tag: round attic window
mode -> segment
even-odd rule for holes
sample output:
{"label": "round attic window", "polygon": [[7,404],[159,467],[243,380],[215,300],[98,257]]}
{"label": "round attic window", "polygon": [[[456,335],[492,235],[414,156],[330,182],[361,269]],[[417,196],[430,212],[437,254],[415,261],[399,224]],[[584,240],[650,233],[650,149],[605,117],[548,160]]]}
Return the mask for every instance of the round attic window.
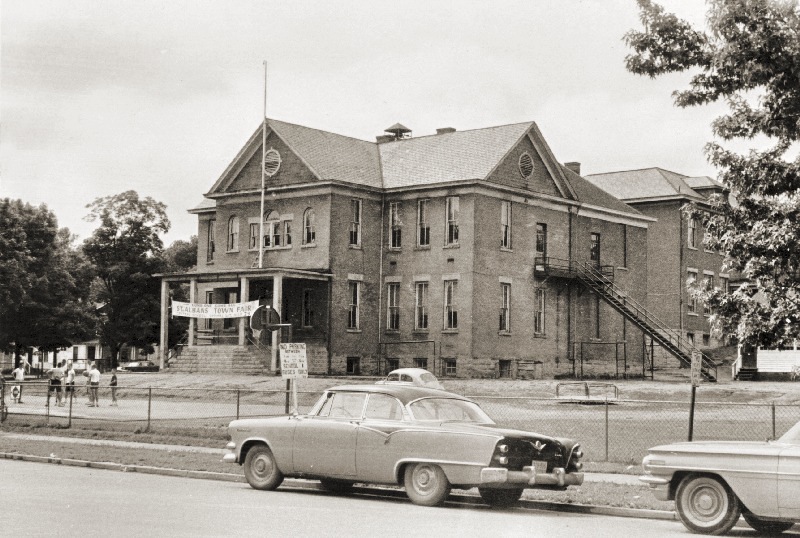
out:
{"label": "round attic window", "polygon": [[278,151],[272,148],[271,148],[264,154],[264,171],[267,176],[271,177],[275,175],[279,169],[281,164],[281,159],[280,155]]}
{"label": "round attic window", "polygon": [[530,177],[533,171],[533,162],[532,158],[529,153],[525,152],[520,156],[519,161],[519,170],[522,176],[522,177],[526,179]]}

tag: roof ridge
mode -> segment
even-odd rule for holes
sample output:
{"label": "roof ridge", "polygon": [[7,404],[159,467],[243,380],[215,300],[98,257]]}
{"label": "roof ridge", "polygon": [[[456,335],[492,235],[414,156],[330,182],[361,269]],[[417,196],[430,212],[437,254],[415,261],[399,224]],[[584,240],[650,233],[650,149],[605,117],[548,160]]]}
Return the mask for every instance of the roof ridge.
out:
{"label": "roof ridge", "polygon": [[297,127],[325,133],[349,139],[360,142],[376,145],[376,143],[369,140],[365,140],[354,136],[341,134],[335,132],[308,126],[285,121],[275,118],[269,118],[268,116],[267,121],[269,123],[273,121],[294,127]]}

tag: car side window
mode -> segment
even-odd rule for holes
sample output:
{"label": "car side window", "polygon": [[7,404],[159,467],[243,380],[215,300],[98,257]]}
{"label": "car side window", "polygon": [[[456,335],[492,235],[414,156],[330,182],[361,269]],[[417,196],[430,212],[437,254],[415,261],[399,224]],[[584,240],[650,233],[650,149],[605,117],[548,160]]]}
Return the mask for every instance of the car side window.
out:
{"label": "car side window", "polygon": [[367,404],[366,419],[389,420],[402,420],[403,416],[402,407],[400,403],[396,398],[383,394],[370,394]]}
{"label": "car side window", "polygon": [[[361,418],[366,397],[366,393],[355,393],[339,392],[334,394],[331,402],[328,416],[335,418]],[[324,409],[327,406],[328,402],[322,408]]]}
{"label": "car side window", "polygon": [[399,379],[399,375],[397,374],[391,374],[387,376],[387,381],[398,381]]}
{"label": "car side window", "polygon": [[406,382],[413,382],[413,380],[411,376],[406,374],[403,374],[401,377],[401,381]]}

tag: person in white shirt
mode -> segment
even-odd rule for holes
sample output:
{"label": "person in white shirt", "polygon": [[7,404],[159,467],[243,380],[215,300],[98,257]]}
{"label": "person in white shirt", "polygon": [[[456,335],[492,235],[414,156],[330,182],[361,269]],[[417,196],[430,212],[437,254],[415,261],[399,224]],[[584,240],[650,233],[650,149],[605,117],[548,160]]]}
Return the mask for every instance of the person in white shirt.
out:
{"label": "person in white shirt", "polygon": [[74,398],[75,377],[75,373],[72,362],[69,362],[67,368],[65,384],[65,397],[70,399]]}
{"label": "person in white shirt", "polygon": [[30,372],[30,365],[23,359],[20,363],[19,367],[13,370],[12,373],[13,379],[20,385],[17,385],[18,389],[18,396],[17,403],[22,403],[22,395],[23,387],[22,382],[24,382],[26,372]]}
{"label": "person in white shirt", "polygon": [[99,406],[98,391],[101,376],[100,372],[97,368],[96,363],[92,363],[91,368],[89,372],[89,381],[90,401],[89,406]]}

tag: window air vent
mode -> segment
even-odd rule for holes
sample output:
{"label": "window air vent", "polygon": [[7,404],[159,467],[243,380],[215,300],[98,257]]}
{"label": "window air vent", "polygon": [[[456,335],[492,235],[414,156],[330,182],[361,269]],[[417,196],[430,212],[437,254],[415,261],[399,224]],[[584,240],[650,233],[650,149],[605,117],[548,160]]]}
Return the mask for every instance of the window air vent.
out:
{"label": "window air vent", "polygon": [[271,148],[264,154],[264,171],[267,176],[271,178],[276,174],[280,167],[281,163],[281,159],[280,155],[277,150]]}
{"label": "window air vent", "polygon": [[522,176],[522,177],[526,179],[530,177],[533,171],[533,161],[529,153],[525,152],[520,156],[519,161],[519,170]]}

